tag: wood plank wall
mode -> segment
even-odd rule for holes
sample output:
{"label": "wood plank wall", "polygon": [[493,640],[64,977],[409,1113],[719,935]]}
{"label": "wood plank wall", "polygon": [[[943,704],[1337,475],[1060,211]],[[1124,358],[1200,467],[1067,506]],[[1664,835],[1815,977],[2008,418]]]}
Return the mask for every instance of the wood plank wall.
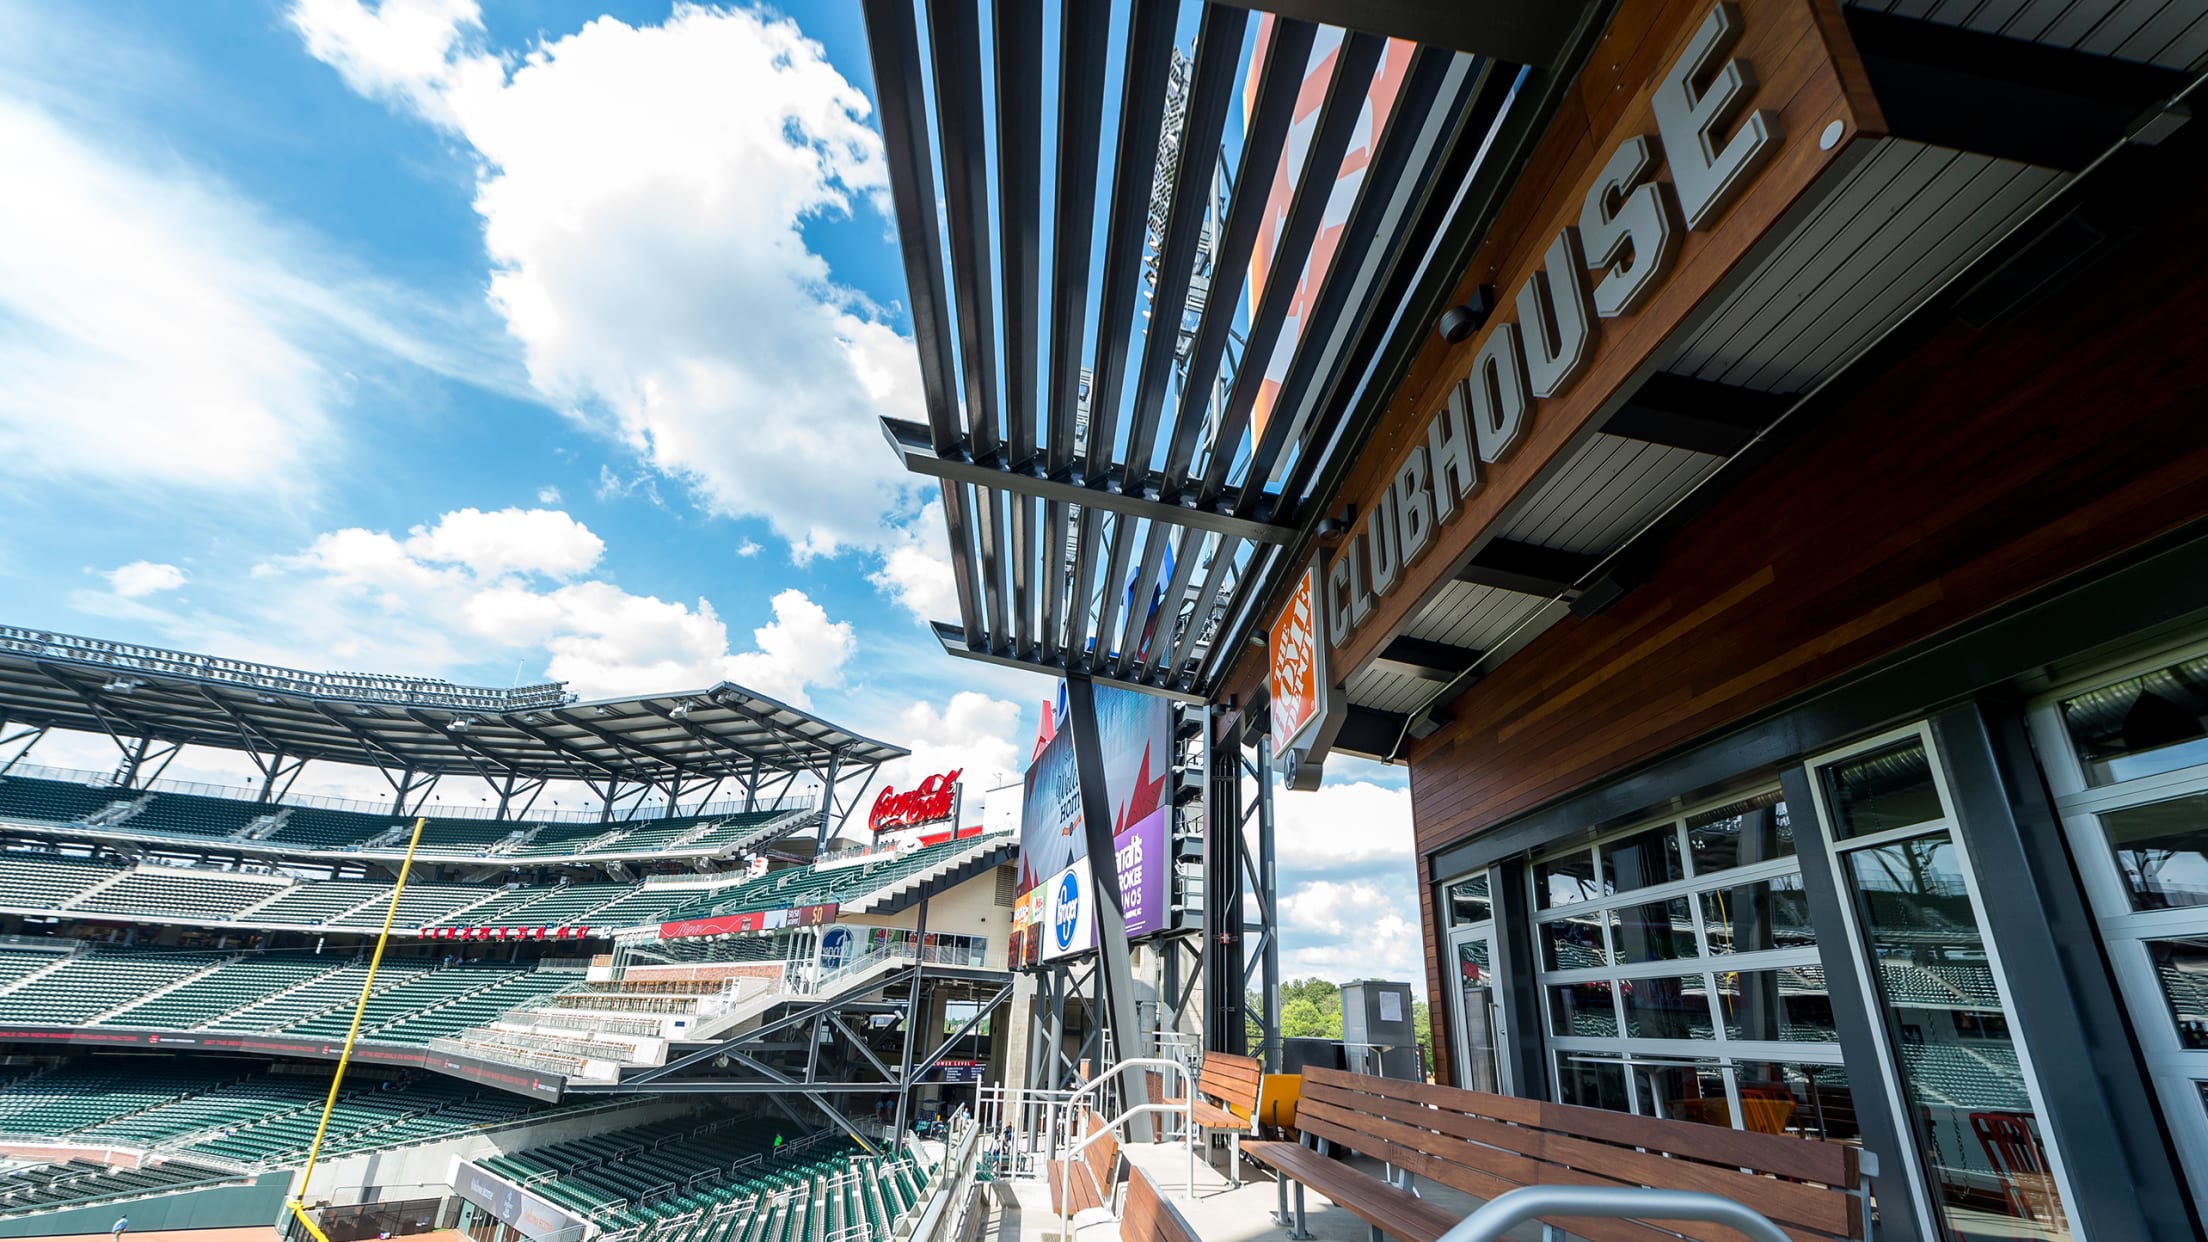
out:
{"label": "wood plank wall", "polygon": [[[1913,353],[1805,433],[1668,543],[1657,577],[1600,616],[1562,621],[1456,702],[1456,723],[1413,750],[1411,784],[1420,858],[1563,795],[1679,748],[2208,514],[2208,313],[2208,253],[2195,206],[2208,183],[2196,161],[2139,208],[2144,232],[2015,322],[1981,331],[1951,320]],[[1431,995],[1444,998],[1430,887],[1422,883]]]}

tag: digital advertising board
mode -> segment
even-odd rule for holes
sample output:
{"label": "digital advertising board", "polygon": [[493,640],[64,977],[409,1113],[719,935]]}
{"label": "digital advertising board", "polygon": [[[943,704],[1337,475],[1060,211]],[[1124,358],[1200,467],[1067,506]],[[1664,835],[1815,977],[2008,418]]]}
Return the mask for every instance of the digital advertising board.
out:
{"label": "digital advertising board", "polygon": [[[1084,953],[1096,948],[1095,875],[1090,858],[1071,728],[1062,728],[1038,751],[1026,775],[1021,823],[1020,886],[1014,913],[1013,962],[1023,966]],[[1114,864],[1130,939],[1170,929],[1170,703],[1157,696],[1099,686],[1095,695],[1107,798],[1112,809]]]}

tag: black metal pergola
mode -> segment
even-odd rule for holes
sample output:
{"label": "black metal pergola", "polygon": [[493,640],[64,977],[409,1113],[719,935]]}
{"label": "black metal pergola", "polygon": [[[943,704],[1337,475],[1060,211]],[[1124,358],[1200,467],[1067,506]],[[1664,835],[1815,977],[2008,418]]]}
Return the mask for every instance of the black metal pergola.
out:
{"label": "black metal pergola", "polygon": [[[865,12],[922,375],[926,422],[884,419],[884,434],[907,468],[939,482],[961,615],[934,628],[951,654],[1054,675],[1080,675],[1202,703],[1233,665],[1233,652],[1323,516],[1312,511],[1373,421],[1552,106],[1568,49],[1588,36],[1594,5],[1549,0],[1459,6],[1288,0],[1254,5],[1136,0],[1116,34],[1109,4],[995,5],[984,13],[967,0],[866,0]],[[1325,272],[1300,281],[1297,266],[1322,240],[1333,247]],[[1247,273],[1267,251],[1283,261],[1251,293]],[[1376,78],[1398,86],[1374,101]]]}
{"label": "black metal pergola", "polygon": [[579,703],[559,682],[505,690],[471,687],[431,678],[306,672],[246,661],[0,626],[0,745],[26,749],[51,728],[106,735],[119,747],[124,784],[150,782],[182,746],[207,746],[245,753],[261,774],[261,799],[279,798],[308,760],[366,766],[382,773],[395,790],[394,810],[404,813],[443,775],[478,776],[500,793],[500,817],[523,806],[548,781],[580,781],[596,792],[609,819],[620,802],[657,791],[670,815],[732,787],[749,804],[770,805],[807,776],[822,783],[823,829],[847,817],[880,765],[909,753],[732,683],[681,692]]}

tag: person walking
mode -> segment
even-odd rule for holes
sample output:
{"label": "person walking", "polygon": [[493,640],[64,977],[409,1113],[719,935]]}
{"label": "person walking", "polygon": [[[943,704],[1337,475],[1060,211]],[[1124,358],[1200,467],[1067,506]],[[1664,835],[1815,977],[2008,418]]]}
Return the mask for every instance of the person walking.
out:
{"label": "person walking", "polygon": [[120,1242],[129,1225],[128,1215],[122,1215],[111,1225],[111,1233],[113,1242]]}

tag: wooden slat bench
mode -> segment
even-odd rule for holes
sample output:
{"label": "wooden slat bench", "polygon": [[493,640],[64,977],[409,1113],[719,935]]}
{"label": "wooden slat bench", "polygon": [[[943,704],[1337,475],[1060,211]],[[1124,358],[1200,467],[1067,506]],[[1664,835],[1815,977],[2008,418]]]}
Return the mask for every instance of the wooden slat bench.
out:
{"label": "wooden slat bench", "polygon": [[1092,1114],[1087,1119],[1086,1134],[1104,1133],[1074,1158],[1046,1161],[1046,1174],[1053,1212],[1068,1216],[1087,1209],[1113,1206],[1114,1190],[1118,1175],[1118,1141],[1101,1120]]}
{"label": "wooden slat bench", "polygon": [[[1254,1058],[1218,1052],[1206,1052],[1198,1076],[1191,1116],[1196,1136],[1207,1146],[1214,1131],[1230,1135],[1230,1161],[1228,1176],[1231,1184],[1239,1187],[1240,1142],[1243,1135],[1254,1133],[1254,1120],[1258,1111],[1263,1076],[1261,1063]],[[1187,1102],[1177,1099],[1169,1102],[1177,1106]]]}
{"label": "wooden slat bench", "polygon": [[1201,1242],[1200,1238],[1174,1205],[1162,1194],[1148,1173],[1130,1165],[1125,1209],[1121,1220],[1119,1234],[1121,1242]]}
{"label": "wooden slat bench", "polygon": [[[1375,1232],[1411,1242],[1434,1242],[1462,1217],[1413,1194],[1414,1179],[1423,1177],[1486,1201],[1526,1185],[1640,1186],[1713,1192],[1757,1209],[1800,1242],[1865,1239],[1865,1203],[1858,1150],[1840,1144],[1645,1117],[1323,1069],[1306,1070],[1297,1121],[1305,1141],[1249,1144],[1248,1155],[1296,1185],[1291,1235],[1305,1238],[1303,1194],[1307,1186],[1365,1221]],[[1733,1242],[1740,1235],[1715,1225],[1668,1221],[1659,1229],[1628,1220],[1568,1218],[1571,1232],[1595,1242],[1659,1242],[1682,1237],[1714,1242]],[[1328,1147],[1343,1147],[1387,1164],[1393,1183],[1330,1158]]]}

